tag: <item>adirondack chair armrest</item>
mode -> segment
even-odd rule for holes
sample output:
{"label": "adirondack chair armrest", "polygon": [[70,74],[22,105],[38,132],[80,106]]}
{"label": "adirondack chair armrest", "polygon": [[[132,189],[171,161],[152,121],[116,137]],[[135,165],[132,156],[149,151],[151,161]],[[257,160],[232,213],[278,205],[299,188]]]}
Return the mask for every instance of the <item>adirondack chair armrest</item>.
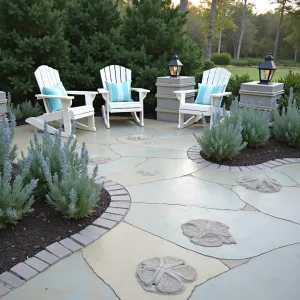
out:
{"label": "adirondack chair armrest", "polygon": [[182,104],[186,103],[185,102],[186,94],[192,93],[196,93],[198,90],[199,89],[195,89],[191,90],[188,90],[174,91],[173,94],[174,92],[177,98],[180,102]]}
{"label": "adirondack chair armrest", "polygon": [[85,97],[85,104],[89,106],[93,106],[93,102],[95,98],[98,93],[99,92],[91,91],[67,91],[67,94],[76,95],[84,95]]}
{"label": "adirondack chair armrest", "polygon": [[42,99],[46,99],[57,98],[62,100],[65,101],[73,100],[75,98],[72,96],[64,96],[50,95],[36,94],[35,96],[38,100]]}
{"label": "adirondack chair armrest", "polygon": [[233,93],[229,92],[221,92],[223,93],[219,93],[211,94],[212,98],[212,100],[211,105],[215,107],[217,104],[218,99],[221,97],[225,96],[227,97],[231,95]]}
{"label": "adirondack chair armrest", "polygon": [[108,94],[109,93],[108,90],[107,90],[103,88],[99,88],[97,89],[99,94]]}
{"label": "adirondack chair armrest", "polygon": [[74,95],[96,95],[99,93],[95,91],[67,91],[66,90],[67,94]]}
{"label": "adirondack chair armrest", "polygon": [[135,91],[140,93],[141,92],[149,93],[151,91],[146,89],[140,88],[131,88],[131,91]]}
{"label": "adirondack chair armrest", "polygon": [[139,101],[142,105],[143,103],[143,101],[147,95],[148,92],[149,94],[150,90],[145,89],[141,88],[131,88],[131,91],[135,91],[139,93]]}
{"label": "adirondack chair armrest", "polygon": [[107,101],[108,101],[108,94],[109,94],[108,90],[107,90],[103,88],[98,88],[97,90],[99,94],[101,94],[104,100]]}
{"label": "adirondack chair armrest", "polygon": [[211,94],[212,97],[215,98],[226,96],[227,97],[233,94],[230,92],[223,92],[221,93]]}

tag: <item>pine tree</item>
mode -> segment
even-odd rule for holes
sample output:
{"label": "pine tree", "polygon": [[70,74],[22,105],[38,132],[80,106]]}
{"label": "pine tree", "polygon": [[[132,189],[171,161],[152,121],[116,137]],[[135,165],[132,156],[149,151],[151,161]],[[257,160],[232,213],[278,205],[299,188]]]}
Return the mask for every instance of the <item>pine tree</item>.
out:
{"label": "pine tree", "polygon": [[64,31],[61,11],[54,9],[52,0],[0,0],[0,48],[0,75],[1,89],[11,92],[15,101],[20,102],[33,95],[38,89],[34,76],[35,69],[42,64],[46,64],[57,69],[61,72],[65,71],[68,59],[68,52],[67,43],[64,38]]}
{"label": "pine tree", "polygon": [[123,19],[120,31],[120,35],[123,39],[123,46],[126,52],[119,52],[118,61],[131,68],[133,72],[133,85],[150,89],[153,95],[156,89],[155,85],[156,77],[161,76],[168,75],[168,69],[167,65],[174,53],[178,54],[183,64],[182,75],[194,75],[196,71],[201,70],[203,63],[203,54],[201,49],[185,35],[186,13],[182,13],[179,6],[173,8],[171,0],[132,0],[132,7],[126,9],[126,13]]}
{"label": "pine tree", "polygon": [[106,0],[70,0],[66,5],[66,37],[70,46],[70,55],[71,67],[69,73],[69,80],[70,84],[77,89],[96,89],[99,85],[100,79],[99,70],[103,67],[110,63],[114,63],[112,54],[113,52],[112,47],[114,47],[113,39],[114,34],[112,30],[118,27],[120,23],[118,1]]}

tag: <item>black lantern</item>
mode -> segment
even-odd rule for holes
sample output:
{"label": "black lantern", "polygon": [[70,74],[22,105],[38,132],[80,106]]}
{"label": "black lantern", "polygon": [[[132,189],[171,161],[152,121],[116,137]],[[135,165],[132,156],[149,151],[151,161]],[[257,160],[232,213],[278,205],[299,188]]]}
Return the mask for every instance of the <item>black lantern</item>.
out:
{"label": "black lantern", "polygon": [[169,69],[169,73],[171,77],[178,77],[180,74],[181,69],[183,65],[180,61],[177,55],[178,54],[174,54],[171,61],[170,61],[168,65]]}
{"label": "black lantern", "polygon": [[271,84],[271,81],[277,68],[275,64],[272,56],[270,52],[265,58],[265,61],[261,63],[258,67],[259,71],[259,77],[260,81],[259,84]]}

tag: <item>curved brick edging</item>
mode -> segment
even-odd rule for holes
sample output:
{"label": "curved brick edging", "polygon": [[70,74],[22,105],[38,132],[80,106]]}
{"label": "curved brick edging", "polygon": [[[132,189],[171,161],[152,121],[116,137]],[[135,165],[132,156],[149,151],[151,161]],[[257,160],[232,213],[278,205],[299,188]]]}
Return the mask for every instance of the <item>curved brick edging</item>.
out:
{"label": "curved brick edging", "polygon": [[261,164],[245,166],[229,166],[218,164],[212,163],[203,158],[200,153],[201,148],[199,145],[195,145],[188,149],[187,154],[188,156],[192,161],[205,167],[223,170],[232,171],[258,171],[263,170],[270,169],[287,164],[294,163],[298,163],[300,162],[300,158],[287,158],[271,160]]}
{"label": "curved brick edging", "polygon": [[129,209],[130,208],[131,200],[129,193],[124,187],[117,183],[103,177],[101,177],[96,180],[99,184],[104,183],[104,187],[111,197],[111,201],[109,206],[103,214],[90,225],[79,232],[71,236],[48,246],[33,257],[29,258],[23,262],[19,263],[10,269],[11,270],[0,274],[0,297],[6,294],[12,290],[18,287],[27,281],[45,270],[62,259],[90,244],[99,238],[123,220]]}

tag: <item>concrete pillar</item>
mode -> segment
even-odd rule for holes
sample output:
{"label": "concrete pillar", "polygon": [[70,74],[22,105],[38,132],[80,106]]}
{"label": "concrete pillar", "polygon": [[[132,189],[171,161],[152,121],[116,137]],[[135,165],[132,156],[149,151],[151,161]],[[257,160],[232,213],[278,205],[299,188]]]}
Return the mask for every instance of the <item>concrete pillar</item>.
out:
{"label": "concrete pillar", "polygon": [[[158,77],[156,82],[157,90],[157,94],[155,95],[157,99],[157,106],[156,110],[157,114],[157,120],[178,123],[179,113],[179,101],[176,96],[173,92],[180,90],[191,90],[195,88],[195,77],[189,76],[172,77],[168,76]],[[193,103],[194,101],[195,93],[191,93],[186,95],[186,103]],[[186,114],[186,119],[190,118],[190,116]]]}
{"label": "concrete pillar", "polygon": [[7,112],[7,108],[6,103],[7,105],[6,93],[1,91],[0,92],[0,114],[5,113],[3,112]]}
{"label": "concrete pillar", "polygon": [[[254,105],[256,108],[267,111],[272,111],[276,106],[275,101],[279,99],[284,92],[284,83],[274,83],[266,85],[264,84],[260,84],[259,85],[257,81],[253,81],[255,82],[242,83],[239,91],[240,95],[240,99],[239,106],[243,107],[247,105]],[[272,121],[272,114],[270,114],[270,121]]]}

